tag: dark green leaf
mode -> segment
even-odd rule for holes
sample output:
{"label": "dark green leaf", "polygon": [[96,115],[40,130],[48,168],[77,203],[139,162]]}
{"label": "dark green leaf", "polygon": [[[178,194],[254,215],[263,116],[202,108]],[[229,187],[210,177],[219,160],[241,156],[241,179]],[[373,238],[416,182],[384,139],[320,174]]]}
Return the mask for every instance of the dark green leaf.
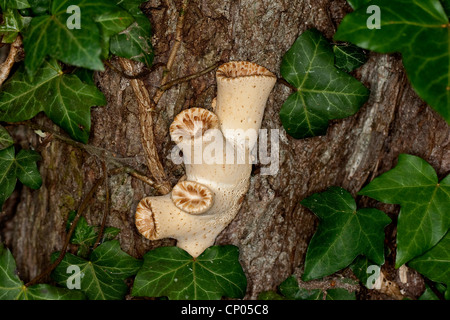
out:
{"label": "dark green leaf", "polygon": [[416,270],[420,273],[433,281],[438,282],[445,284],[449,287],[450,285],[450,233],[447,234],[438,244],[421,256],[415,258],[408,263],[408,265]]}
{"label": "dark green leaf", "polygon": [[4,149],[12,145],[13,143],[12,137],[10,136],[8,131],[2,126],[0,124],[0,150]]}
{"label": "dark green leaf", "polygon": [[40,156],[37,152],[30,150],[21,150],[16,156],[14,146],[11,146],[0,151],[0,209],[4,202],[11,194],[14,190],[16,184],[17,178],[24,184],[29,187],[35,189],[39,188],[42,183],[42,179],[36,165],[36,161],[40,161]]}
{"label": "dark green leaf", "polygon": [[326,300],[356,300],[356,296],[354,292],[350,292],[345,289],[341,288],[337,288],[335,289],[331,289],[327,290]]}
{"label": "dark green leaf", "polygon": [[98,15],[95,20],[101,25],[103,32],[105,36],[109,37],[127,28],[130,24],[134,22],[134,18],[125,10],[120,10],[116,11],[108,12]]}
{"label": "dark green leaf", "polygon": [[0,0],[0,5],[3,10],[4,11],[8,9],[22,9],[29,8],[30,6],[27,0]]}
{"label": "dark green leaf", "polygon": [[[98,246],[90,255],[90,260],[86,260],[71,254],[67,253],[62,261],[52,274],[52,278],[62,286],[66,286],[70,276],[73,275],[67,270],[71,266],[79,266],[81,275],[80,290],[91,300],[118,300],[123,299],[127,291],[127,286],[124,280],[129,277],[136,274],[143,262],[130,256],[121,250],[118,240],[112,240],[104,243]],[[53,259],[57,258],[58,253],[53,255]]]}
{"label": "dark green leaf", "polygon": [[414,90],[450,124],[450,25],[448,17],[439,0],[372,0],[369,5],[377,5],[380,9],[380,29],[372,29],[367,27],[367,21],[370,16],[365,5],[344,17],[335,35],[335,40],[351,42],[363,48],[383,53],[401,52],[404,65]]}
{"label": "dark green leaf", "polygon": [[333,45],[333,50],[335,57],[335,63],[336,67],[343,70],[343,71],[350,72],[364,64],[367,60],[367,57],[364,51],[360,48],[350,44],[351,45]]}
{"label": "dark green leaf", "polygon": [[[101,53],[101,37],[99,26],[95,20],[97,16],[111,14],[120,10],[113,2],[106,0],[80,0],[76,1],[68,0],[53,0],[51,6],[50,15],[44,15],[33,18],[29,27],[24,35],[24,47],[26,54],[25,65],[28,72],[33,75],[42,63],[47,55],[71,65],[82,67],[95,70],[104,70],[103,64],[100,57]],[[76,12],[67,11],[70,5],[77,5],[80,9],[80,13],[79,18],[80,24],[79,28],[70,29],[67,25],[75,16]]]}
{"label": "dark green leaf", "polygon": [[50,6],[51,0],[28,0],[28,1],[30,5],[31,9],[35,15],[39,15],[47,13],[50,11]]}
{"label": "dark green leaf", "polygon": [[2,43],[10,43],[14,42],[19,33],[30,23],[31,19],[30,17],[22,17],[17,10],[13,9],[9,9],[3,13],[3,22],[0,26],[0,36],[2,36]]}
{"label": "dark green leaf", "polygon": [[19,278],[16,273],[16,264],[12,255],[11,252],[0,243],[0,300],[77,300],[84,299],[84,295],[80,291],[54,287],[46,284],[40,284],[29,287],[25,287],[24,283]]}
{"label": "dark green leaf", "polygon": [[312,238],[307,250],[303,280],[309,280],[319,278],[329,275],[349,265],[358,255],[362,254],[379,264],[384,264],[384,251],[383,247],[385,235],[384,228],[390,221],[386,214],[376,209],[363,209],[357,210],[355,201],[349,192],[339,187],[332,187],[322,193],[317,193],[305,199],[301,203],[315,213],[320,219],[318,229]]}
{"label": "dark green leaf", "polygon": [[401,208],[398,218],[397,231],[397,243],[396,268],[415,257],[422,254],[440,241],[450,227],[450,217],[447,212],[450,205],[450,175],[439,182],[435,171],[426,161],[416,156],[401,154],[396,167],[376,178],[368,185],[359,192],[359,194],[368,196],[382,202],[393,204],[400,204]]}
{"label": "dark green leaf", "polygon": [[285,297],[273,291],[263,291],[265,292],[261,292],[258,296],[258,300],[287,300]]}
{"label": "dark green leaf", "polygon": [[247,281],[238,259],[239,255],[238,248],[233,246],[214,246],[205,250],[200,256],[195,259],[185,251],[177,247],[161,247],[148,252],[144,257],[144,265],[135,278],[132,295],[137,296],[159,297],[166,296],[172,300],[217,300],[224,296],[232,298],[242,298],[245,293]]}
{"label": "dark green leaf", "polygon": [[334,56],[330,43],[316,30],[308,30],[298,37],[293,45],[284,56],[281,66],[281,73],[284,79],[299,91],[291,95],[283,105],[280,111],[280,117],[286,132],[295,138],[302,138],[325,134],[327,129],[329,120],[347,117],[357,112],[360,107],[368,98],[368,90],[358,81],[346,73],[336,68],[334,64]]}
{"label": "dark green leaf", "polygon": [[354,10],[358,9],[365,5],[367,6],[371,0],[347,0],[347,1]]}
{"label": "dark green leaf", "polygon": [[144,1],[140,0],[135,0],[133,1],[119,1],[118,5],[119,5],[129,12],[135,21],[126,29],[118,34],[111,37],[110,46],[110,51],[115,55],[142,62],[149,66],[152,64],[154,56],[151,40],[151,34],[152,32],[151,25],[148,19],[140,9],[139,6]]}
{"label": "dark green leaf", "polygon": [[75,139],[85,143],[88,141],[90,128],[90,107],[96,105],[105,105],[106,101],[102,93],[98,90],[96,86],[84,84],[74,75],[69,75],[63,74],[60,67],[56,61],[52,60],[51,62],[46,61],[36,74],[33,81],[29,82],[28,78],[23,69],[20,69],[4,84],[0,93],[0,120],[14,122],[27,120],[33,117],[38,113],[42,111],[54,122],[60,126]]}
{"label": "dark green leaf", "polygon": [[295,276],[289,276],[284,282],[280,284],[279,289],[282,294],[288,299],[295,300],[321,300],[323,296],[323,292],[319,289],[311,290],[304,289],[299,287],[298,282]]}

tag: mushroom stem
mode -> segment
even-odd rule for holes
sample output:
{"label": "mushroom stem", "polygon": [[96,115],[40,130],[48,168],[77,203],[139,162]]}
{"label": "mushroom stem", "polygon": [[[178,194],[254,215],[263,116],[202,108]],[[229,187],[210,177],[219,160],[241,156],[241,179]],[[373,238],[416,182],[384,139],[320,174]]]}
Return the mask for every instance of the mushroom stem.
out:
{"label": "mushroom stem", "polygon": [[173,238],[178,240],[177,245],[196,258],[208,247],[214,244],[215,238],[235,217],[248,190],[252,163],[251,152],[256,143],[267,99],[276,81],[276,77],[265,68],[249,62],[228,62],[219,68],[216,74],[218,89],[214,113],[202,108],[193,108],[185,110],[176,116],[170,128],[171,138],[183,152],[183,159],[186,169],[186,180],[178,182],[170,194],[158,197],[145,197],[139,204],[136,211],[136,225],[140,233],[150,240]]}

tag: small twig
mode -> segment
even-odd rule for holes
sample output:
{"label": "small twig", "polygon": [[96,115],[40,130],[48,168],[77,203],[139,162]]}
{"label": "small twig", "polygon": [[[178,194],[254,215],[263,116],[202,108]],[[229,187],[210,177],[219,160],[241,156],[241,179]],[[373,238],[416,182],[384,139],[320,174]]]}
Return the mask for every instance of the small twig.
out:
{"label": "small twig", "polygon": [[22,44],[22,40],[20,35],[18,35],[15,40],[10,46],[10,50],[8,55],[6,59],[0,66],[0,87],[8,77],[13,66],[15,62],[15,59],[20,49]]}
{"label": "small twig", "polygon": [[[179,16],[177,21],[175,38],[175,42],[169,54],[168,62],[167,62],[163,77],[160,84],[160,88],[164,86],[169,80],[169,74],[173,67],[178,50],[180,48],[182,41],[182,34],[186,12],[188,7],[189,0],[183,0],[182,7],[179,13]],[[165,91],[160,89],[156,91],[156,92],[153,98],[154,103],[157,105],[162,96]]]}
{"label": "small twig", "polygon": [[215,64],[197,73],[182,77],[169,82],[164,85],[160,87],[160,90],[165,91],[169,90],[172,87],[179,84],[195,79],[201,76],[210,72],[218,67],[221,63],[215,63]]}
{"label": "small twig", "polygon": [[79,220],[98,187],[100,186],[106,176],[104,175],[100,178],[99,178],[90,190],[86,197],[84,198],[79,207],[76,215],[72,223],[64,244],[57,259],[47,268],[40,274],[30,281],[24,286],[28,287],[37,283],[40,281],[54,270],[64,258],[65,255],[73,233]]}
{"label": "small twig", "polygon": [[440,300],[445,300],[445,296],[438,290],[433,282],[426,277],[422,277],[424,278],[424,281],[433,292],[438,298]]}
{"label": "small twig", "polygon": [[102,160],[102,169],[104,178],[105,198],[105,206],[103,214],[102,221],[95,244],[94,243],[93,249],[95,249],[100,243],[101,242],[106,224],[107,217],[109,213],[110,209],[110,204],[109,206],[110,201],[109,186],[108,172],[106,162]]}
{"label": "small twig", "polygon": [[129,79],[141,79],[146,77],[157,69],[165,66],[165,64],[160,62],[158,63],[153,64],[150,68],[146,68],[137,74],[135,75],[130,75],[118,69],[112,64],[108,61],[104,61],[105,65],[106,65],[115,72],[119,74],[122,77]]}
{"label": "small twig", "polygon": [[159,191],[160,185],[156,183],[151,179],[147,177],[142,173],[135,169],[123,164],[120,157],[116,157],[109,151],[105,149],[88,144],[84,144],[76,141],[70,138],[57,133],[50,129],[28,121],[23,121],[25,122],[7,123],[8,126],[14,126],[23,125],[28,127],[33,130],[38,130],[49,133],[52,137],[71,146],[79,149],[84,151],[90,155],[100,159],[104,159],[109,163],[117,167],[120,172],[125,172],[151,186]]}
{"label": "small twig", "polygon": [[[141,140],[147,160],[147,166],[153,177],[161,187],[161,190],[163,194],[169,193],[171,188],[168,181],[163,167],[160,161],[154,139],[152,110],[154,110],[154,106],[143,81],[139,79],[131,79],[130,82],[138,103],[139,109],[139,116],[141,136]],[[119,62],[124,70],[133,71],[134,67],[131,61],[123,58],[119,58]]]}

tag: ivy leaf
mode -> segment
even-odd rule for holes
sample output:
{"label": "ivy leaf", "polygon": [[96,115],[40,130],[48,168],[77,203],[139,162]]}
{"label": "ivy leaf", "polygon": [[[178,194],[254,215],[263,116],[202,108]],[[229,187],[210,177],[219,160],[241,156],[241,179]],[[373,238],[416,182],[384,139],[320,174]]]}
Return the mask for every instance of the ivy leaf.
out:
{"label": "ivy leaf", "polygon": [[[104,15],[121,10],[113,2],[106,0],[80,0],[76,1],[70,0],[53,0],[51,4],[49,15],[42,15],[32,19],[30,26],[24,34],[24,48],[26,53],[25,62],[26,68],[30,75],[33,75],[48,55],[67,64],[95,70],[105,70],[101,58],[101,36],[98,24],[95,20],[96,16]],[[80,9],[80,28],[69,29],[67,25],[69,20],[75,13],[66,10],[72,5],[77,5]]]}
{"label": "ivy leaf", "polygon": [[30,6],[27,0],[0,0],[0,6],[3,10],[4,11],[8,9],[22,9],[29,8]]}
{"label": "ivy leaf", "polygon": [[[89,253],[90,247],[94,246],[94,245],[97,240],[99,229],[99,227],[89,225],[86,220],[82,215],[78,221],[71,238],[70,243],[78,245],[78,250],[77,255],[80,257],[87,257]],[[102,241],[107,241],[111,240],[120,233],[120,229],[110,227],[104,229]],[[66,229],[68,231],[77,213],[76,211],[71,211],[67,220]]]}
{"label": "ivy leaf", "polygon": [[366,22],[370,15],[366,13],[367,7],[363,5],[352,13],[344,17],[335,35],[335,40],[347,41],[369,50],[384,53],[401,52],[403,63],[412,86],[419,96],[440,114],[450,124],[450,25],[448,17],[439,0],[373,0],[369,4],[378,6],[381,12],[380,29],[369,29]]}
{"label": "ivy leaf", "polygon": [[401,154],[396,167],[376,178],[358,193],[361,195],[365,195],[385,203],[398,204],[402,207],[398,216],[397,231],[397,244],[396,267],[399,267],[413,258],[423,253],[438,243],[447,232],[450,226],[450,217],[447,212],[450,205],[450,175],[439,182],[436,172],[426,161],[416,156]]}
{"label": "ivy leaf", "polygon": [[84,299],[84,295],[79,290],[70,290],[56,287],[45,284],[40,284],[26,287],[23,282],[16,274],[16,264],[10,251],[0,243],[0,300],[79,300]]}
{"label": "ivy leaf", "polygon": [[415,258],[408,263],[409,266],[433,281],[438,282],[445,284],[450,289],[450,233],[446,233],[448,234],[435,246],[421,256]]}
{"label": "ivy leaf", "polygon": [[348,290],[341,288],[334,288],[336,289],[331,289],[327,290],[326,300],[356,300],[356,297],[355,292],[349,292]]}
{"label": "ivy leaf", "polygon": [[8,131],[2,126],[0,124],[0,150],[2,150],[12,145],[13,143],[12,137],[10,136]]}
{"label": "ivy leaf", "polygon": [[232,298],[242,298],[245,293],[247,281],[238,259],[240,255],[236,246],[213,246],[206,249],[200,256],[195,259],[185,251],[177,247],[160,247],[145,253],[143,267],[136,276],[132,292],[132,296],[140,296],[157,297],[166,296],[171,300],[217,300],[224,296]]}
{"label": "ivy leaf", "polygon": [[134,0],[130,1],[119,1],[118,5],[128,11],[135,20],[128,28],[111,38],[110,43],[110,51],[115,55],[142,62],[149,66],[152,64],[154,56],[151,40],[151,34],[152,30],[151,25],[148,19],[140,9],[139,6],[145,0]]}
{"label": "ivy leaf", "polygon": [[280,293],[290,300],[321,300],[323,296],[323,292],[319,289],[312,290],[308,290],[300,287],[295,276],[291,276],[281,283],[279,287]]}
{"label": "ivy leaf", "polygon": [[[121,250],[118,240],[114,240],[105,242],[97,247],[90,255],[89,260],[86,260],[71,254],[67,253],[61,263],[55,269],[52,274],[52,278],[62,286],[66,286],[71,274],[67,272],[68,268],[74,265],[79,267],[81,275],[80,286],[80,290],[91,300],[118,300],[123,299],[127,291],[127,286],[124,280],[129,277],[136,274],[142,264],[141,261],[130,256]],[[54,253],[51,258],[56,259],[59,253]]]}
{"label": "ivy leaf", "polygon": [[285,101],[280,111],[280,117],[286,132],[295,138],[302,138],[325,134],[327,129],[329,120],[347,117],[357,112],[359,108],[368,98],[368,90],[359,82],[348,74],[337,69],[334,64],[334,55],[330,44],[317,30],[311,29],[299,36],[293,45],[284,56],[281,66],[281,74],[286,81],[298,90]]}
{"label": "ivy leaf", "polygon": [[392,221],[382,211],[375,209],[357,209],[355,201],[349,192],[339,187],[331,187],[327,191],[314,194],[300,202],[315,213],[320,219],[319,227],[311,240],[306,254],[305,269],[302,277],[304,281],[323,277],[331,274],[349,265],[360,253],[379,264],[384,264],[384,227]]}
{"label": "ivy leaf", "polygon": [[351,45],[345,44],[339,45],[333,45],[333,50],[335,57],[335,63],[336,67],[343,70],[343,71],[350,72],[354,70],[364,64],[367,60],[367,56],[364,51],[360,48],[350,44]]}
{"label": "ivy leaf", "polygon": [[36,74],[32,82],[29,82],[26,74],[21,67],[2,87],[0,94],[0,120],[12,122],[22,121],[30,119],[38,113],[42,111],[54,122],[61,127],[73,138],[82,142],[87,143],[89,137],[90,125],[90,107],[96,105],[105,105],[106,101],[102,93],[98,90],[96,86],[84,84],[74,75],[63,74],[61,68],[55,60],[50,61],[45,61],[43,65]]}
{"label": "ivy leaf", "polygon": [[38,189],[42,183],[42,179],[35,163],[41,159],[40,155],[36,152],[31,150],[20,150],[19,153],[15,154],[14,145],[7,148],[0,151],[0,209],[4,202],[11,194],[14,190],[17,179],[18,179],[25,185],[33,189]]}
{"label": "ivy leaf", "polygon": [[13,43],[16,38],[21,31],[30,23],[31,19],[30,17],[22,17],[17,10],[13,9],[9,9],[3,12],[3,22],[0,26],[0,36],[2,36],[2,43]]}
{"label": "ivy leaf", "polygon": [[31,9],[35,15],[40,15],[46,13],[48,13],[50,9],[50,4],[51,0],[28,0]]}

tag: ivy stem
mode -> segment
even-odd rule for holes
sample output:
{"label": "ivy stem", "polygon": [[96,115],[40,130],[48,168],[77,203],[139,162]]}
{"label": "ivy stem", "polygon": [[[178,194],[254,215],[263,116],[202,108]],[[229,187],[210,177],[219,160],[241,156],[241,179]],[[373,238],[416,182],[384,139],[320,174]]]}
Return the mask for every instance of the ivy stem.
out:
{"label": "ivy stem", "polygon": [[27,287],[31,286],[39,282],[48,275],[58,266],[65,256],[70,240],[78,222],[83,213],[87,207],[95,192],[98,188],[103,182],[106,176],[105,174],[100,178],[96,182],[92,187],[87,195],[83,200],[78,208],[77,213],[72,223],[66,238],[65,242],[61,251],[57,259],[47,268],[43,272],[24,285]]}
{"label": "ivy stem", "polygon": [[105,197],[105,206],[103,214],[101,226],[95,243],[93,247],[93,251],[99,245],[103,236],[104,231],[108,214],[109,214],[110,206],[109,204],[110,202],[109,183],[107,166],[105,161],[102,161],[102,167],[104,179]]}

